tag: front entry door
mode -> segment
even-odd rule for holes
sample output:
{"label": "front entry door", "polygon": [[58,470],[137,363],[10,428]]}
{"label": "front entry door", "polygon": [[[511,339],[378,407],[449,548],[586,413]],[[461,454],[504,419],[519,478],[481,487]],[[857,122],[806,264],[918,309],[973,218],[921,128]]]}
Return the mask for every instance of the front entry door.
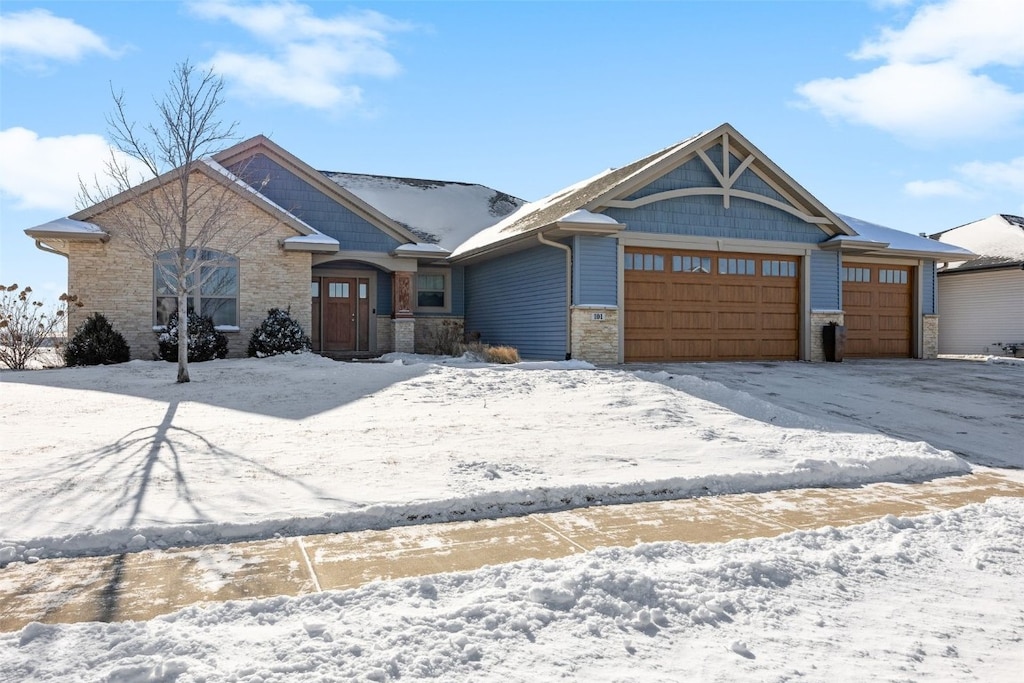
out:
{"label": "front entry door", "polygon": [[320,328],[322,351],[327,353],[336,352],[364,352],[369,350],[369,279],[352,277],[324,277],[322,281],[319,302],[322,308],[322,324]]}
{"label": "front entry door", "polygon": [[325,297],[323,299],[323,324],[322,328],[324,352],[356,351],[356,315],[357,311],[356,300],[356,280],[352,278],[325,278],[323,284]]}

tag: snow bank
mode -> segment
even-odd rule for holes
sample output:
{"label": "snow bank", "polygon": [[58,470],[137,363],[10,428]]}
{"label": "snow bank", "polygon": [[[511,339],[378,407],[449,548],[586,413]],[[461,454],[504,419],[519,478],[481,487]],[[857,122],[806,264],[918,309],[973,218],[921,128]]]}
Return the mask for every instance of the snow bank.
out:
{"label": "snow bank", "polygon": [[753,681],[802,679],[835,681],[892,680],[942,681],[1017,680],[1020,670],[1019,628],[1024,616],[1019,587],[1024,579],[1024,557],[1018,543],[1024,532],[1024,500],[1008,499],[915,518],[890,517],[855,527],[791,533],[783,537],[704,545],[665,543],[599,550],[556,561],[529,561],[461,573],[377,583],[349,591],[197,606],[146,622],[29,625],[17,633],[0,635],[0,669],[16,680],[77,679],[84,670],[96,680],[236,681],[389,680],[503,681],[516,680],[680,680]]}
{"label": "snow bank", "polygon": [[173,363],[134,361],[125,365],[4,374],[2,438],[6,449],[0,480],[0,562],[291,535],[386,527],[404,524],[481,518],[586,505],[809,486],[852,485],[888,480],[921,480],[970,470],[964,460],[924,443],[899,440],[833,420],[813,420],[737,391],[692,377],[598,369],[575,361],[491,366],[459,359],[439,363],[401,356],[379,363],[337,363],[308,353],[259,359],[213,361],[193,366],[192,384],[175,385]]}

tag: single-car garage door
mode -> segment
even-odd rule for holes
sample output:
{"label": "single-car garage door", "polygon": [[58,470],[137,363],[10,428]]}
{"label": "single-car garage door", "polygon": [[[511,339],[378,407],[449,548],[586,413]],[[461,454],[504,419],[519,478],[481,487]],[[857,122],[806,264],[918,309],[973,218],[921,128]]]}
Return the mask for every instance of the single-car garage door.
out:
{"label": "single-car garage door", "polygon": [[674,360],[694,361],[771,359],[776,360],[795,360],[799,355],[800,299],[799,257],[777,255],[626,248],[624,263],[624,357],[627,362]]}
{"label": "single-car garage door", "polygon": [[845,355],[852,357],[910,357],[912,353],[912,267],[852,262],[844,262],[842,270],[843,285],[842,289],[844,320],[847,331]]}

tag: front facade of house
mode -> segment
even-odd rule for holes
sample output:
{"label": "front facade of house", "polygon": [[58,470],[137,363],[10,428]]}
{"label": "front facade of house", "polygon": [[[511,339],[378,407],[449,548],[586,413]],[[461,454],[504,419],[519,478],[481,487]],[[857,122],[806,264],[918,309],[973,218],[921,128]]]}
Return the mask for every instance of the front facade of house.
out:
{"label": "front facade of house", "polygon": [[[550,359],[578,358],[598,363],[727,360],[823,360],[822,327],[832,322],[846,325],[848,357],[931,357],[938,352],[936,263],[971,258],[966,250],[833,214],[728,124],[529,204],[482,186],[318,172],[261,135],[216,155],[213,161],[230,177],[260,178],[242,220],[275,219],[275,228],[243,252],[218,259],[210,266],[224,269],[229,294],[196,292],[196,307],[220,315],[214,321],[235,337],[231,351],[238,354],[269,307],[288,307],[313,337],[315,350],[331,356],[372,355],[394,350],[429,352],[446,326],[457,326],[485,343],[516,346],[523,358]],[[152,263],[131,252],[104,222],[103,211],[89,210],[26,232],[44,247],[69,256],[69,290],[85,301],[85,311],[102,310],[128,338],[135,357],[148,358],[169,303]]]}

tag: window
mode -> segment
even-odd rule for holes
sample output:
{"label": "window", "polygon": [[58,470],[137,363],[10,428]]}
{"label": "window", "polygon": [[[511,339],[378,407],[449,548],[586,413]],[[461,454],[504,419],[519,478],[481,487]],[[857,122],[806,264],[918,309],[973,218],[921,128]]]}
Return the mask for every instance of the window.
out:
{"label": "window", "polygon": [[438,273],[421,273],[417,275],[417,306],[423,308],[444,308],[446,305],[446,288],[445,275]]}
{"label": "window", "polygon": [[842,270],[842,278],[844,282],[871,282],[871,272],[869,268],[843,267]]}
{"label": "window", "polygon": [[311,282],[311,298],[320,298],[320,283],[315,281]]}
{"label": "window", "polygon": [[[198,260],[198,267],[187,274],[188,304],[189,311],[197,311],[202,315],[212,317],[215,326],[238,326],[239,267],[237,257],[211,250],[201,250],[197,259],[195,249],[189,249],[185,258],[192,263]],[[174,252],[159,253],[154,269],[155,321],[157,325],[166,325],[172,313],[177,311],[176,283],[177,277],[176,256]]]}
{"label": "window", "polygon": [[624,270],[664,271],[664,256],[659,254],[643,253],[626,253],[624,256]]}
{"label": "window", "polygon": [[766,259],[762,261],[762,276],[771,277],[796,277],[796,262],[785,260],[774,260]]}
{"label": "window", "polygon": [[902,269],[879,269],[879,282],[889,284],[907,284],[907,271]]}
{"label": "window", "polygon": [[676,272],[701,273],[711,273],[711,257],[685,256],[672,256],[672,270]]}
{"label": "window", "polygon": [[719,274],[740,275],[755,275],[755,263],[753,259],[743,259],[719,257]]}
{"label": "window", "polygon": [[328,298],[349,298],[350,294],[350,284],[347,282],[330,282],[328,285]]}

